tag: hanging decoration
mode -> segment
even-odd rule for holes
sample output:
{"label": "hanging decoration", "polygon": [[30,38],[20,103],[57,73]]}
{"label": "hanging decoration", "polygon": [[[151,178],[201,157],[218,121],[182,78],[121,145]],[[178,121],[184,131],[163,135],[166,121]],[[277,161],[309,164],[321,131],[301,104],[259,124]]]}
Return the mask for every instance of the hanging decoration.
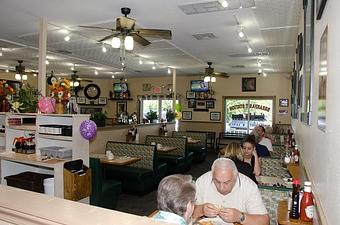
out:
{"label": "hanging decoration", "polygon": [[86,140],[90,140],[96,136],[97,128],[97,127],[96,123],[91,120],[86,120],[82,122],[80,126],[80,133]]}

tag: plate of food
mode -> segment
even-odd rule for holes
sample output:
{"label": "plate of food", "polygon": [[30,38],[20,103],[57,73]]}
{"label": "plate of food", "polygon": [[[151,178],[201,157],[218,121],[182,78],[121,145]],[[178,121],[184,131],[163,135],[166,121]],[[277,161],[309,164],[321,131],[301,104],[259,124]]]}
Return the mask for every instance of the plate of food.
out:
{"label": "plate of food", "polygon": [[198,223],[193,223],[196,225],[233,225],[232,223],[228,223],[224,222],[218,217],[214,218],[205,218],[198,221]]}

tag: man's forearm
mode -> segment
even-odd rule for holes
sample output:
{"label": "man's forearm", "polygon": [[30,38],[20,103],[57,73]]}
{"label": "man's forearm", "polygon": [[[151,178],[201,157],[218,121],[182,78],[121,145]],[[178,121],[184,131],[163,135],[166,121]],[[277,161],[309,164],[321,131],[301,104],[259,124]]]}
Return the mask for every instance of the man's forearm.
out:
{"label": "man's forearm", "polygon": [[249,214],[245,213],[245,219],[243,223],[241,224],[246,225],[269,225],[269,221],[270,219],[268,215],[259,215]]}

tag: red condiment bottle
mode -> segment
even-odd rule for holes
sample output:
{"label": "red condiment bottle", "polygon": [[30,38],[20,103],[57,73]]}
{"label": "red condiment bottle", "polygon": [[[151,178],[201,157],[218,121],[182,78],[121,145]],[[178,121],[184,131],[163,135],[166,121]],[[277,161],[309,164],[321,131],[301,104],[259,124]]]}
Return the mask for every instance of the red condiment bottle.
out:
{"label": "red condiment bottle", "polygon": [[314,206],[313,198],[311,190],[311,182],[307,181],[305,182],[304,183],[304,189],[303,196],[301,202],[300,215],[300,219],[303,221],[310,222],[313,220]]}

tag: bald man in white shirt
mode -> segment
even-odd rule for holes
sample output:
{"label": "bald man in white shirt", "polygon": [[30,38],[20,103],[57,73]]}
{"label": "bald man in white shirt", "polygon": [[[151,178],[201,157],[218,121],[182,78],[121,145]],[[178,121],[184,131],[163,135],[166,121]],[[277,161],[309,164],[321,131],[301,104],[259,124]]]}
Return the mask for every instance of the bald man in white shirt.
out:
{"label": "bald man in white shirt", "polygon": [[215,160],[212,166],[212,170],[199,177],[196,182],[196,204],[193,216],[195,218],[205,216],[226,224],[237,222],[246,225],[269,225],[269,215],[263,203],[260,193],[256,184],[246,176],[238,172],[236,166],[232,160],[225,158],[220,158]]}

